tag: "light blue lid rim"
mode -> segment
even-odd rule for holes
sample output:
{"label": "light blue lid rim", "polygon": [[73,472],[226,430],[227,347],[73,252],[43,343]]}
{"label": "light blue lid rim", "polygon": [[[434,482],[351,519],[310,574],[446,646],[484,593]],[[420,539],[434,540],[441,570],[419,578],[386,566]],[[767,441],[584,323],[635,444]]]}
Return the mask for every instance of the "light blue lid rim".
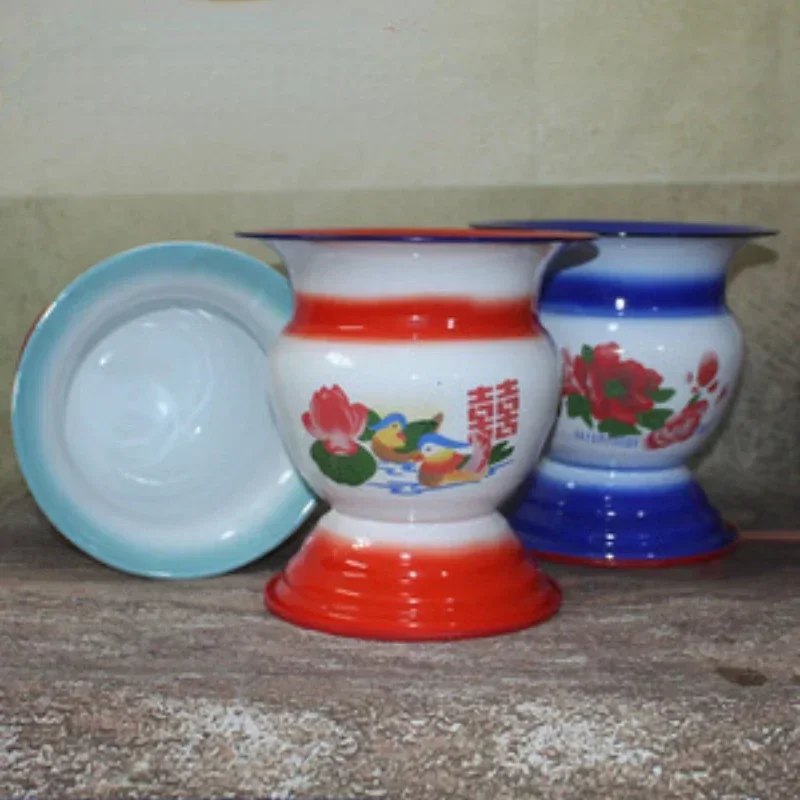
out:
{"label": "light blue lid rim", "polygon": [[778,235],[779,230],[745,225],[729,225],[713,223],[686,223],[674,221],[610,220],[606,219],[537,219],[535,220],[500,220],[471,223],[471,227],[478,229],[522,229],[553,228],[566,231],[594,233],[601,237],[630,238],[752,238]]}
{"label": "light blue lid rim", "polygon": [[68,329],[73,320],[105,290],[138,275],[164,271],[197,274],[203,270],[208,276],[236,283],[289,321],[293,313],[293,295],[288,281],[279,273],[255,258],[226,247],[201,242],[176,241],[150,244],[119,253],[90,268],[63,290],[38,321],[25,346],[14,380],[11,417],[13,440],[20,468],[30,491],[41,510],[55,528],[78,548],[95,559],[117,570],[141,577],[169,579],[193,579],[217,576],[236,570],[264,556],[284,543],[310,515],[317,500],[296,472],[284,502],[277,512],[251,531],[233,540],[235,546],[219,552],[153,554],[134,543],[119,542],[99,527],[65,494],[57,476],[50,469],[37,424],[37,410],[52,346]]}

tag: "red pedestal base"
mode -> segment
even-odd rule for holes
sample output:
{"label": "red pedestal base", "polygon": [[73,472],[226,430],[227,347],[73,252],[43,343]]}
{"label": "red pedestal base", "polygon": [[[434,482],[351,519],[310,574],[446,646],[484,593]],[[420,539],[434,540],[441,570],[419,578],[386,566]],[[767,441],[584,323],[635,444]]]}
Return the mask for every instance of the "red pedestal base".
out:
{"label": "red pedestal base", "polygon": [[343,636],[387,640],[439,640],[488,636],[523,629],[550,618],[561,605],[561,588],[538,568],[513,536],[496,543],[474,544],[464,548],[412,549],[385,544],[366,544],[317,528],[283,572],[270,580],[265,589],[265,602],[270,612],[296,625]]}

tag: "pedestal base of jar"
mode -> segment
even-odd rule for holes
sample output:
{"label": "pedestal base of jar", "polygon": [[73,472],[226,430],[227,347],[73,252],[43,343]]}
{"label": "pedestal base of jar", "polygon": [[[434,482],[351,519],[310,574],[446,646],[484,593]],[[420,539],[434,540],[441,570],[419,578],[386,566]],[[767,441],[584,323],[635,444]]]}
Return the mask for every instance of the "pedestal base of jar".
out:
{"label": "pedestal base of jar", "polygon": [[682,467],[660,470],[616,470],[572,466],[545,458],[527,485],[521,500],[509,514],[510,521],[526,548],[539,558],[557,562],[616,568],[660,568],[696,564],[720,558],[732,552],[737,542],[737,530],[721,518],[689,471]]}
{"label": "pedestal base of jar", "polygon": [[265,601],[269,611],[295,625],[344,636],[389,640],[435,640],[489,636],[519,630],[543,621],[556,614],[561,602],[561,589],[535,565],[499,513],[467,521],[435,523],[389,523],[358,518],[331,511],[323,518],[285,570],[266,585]]}

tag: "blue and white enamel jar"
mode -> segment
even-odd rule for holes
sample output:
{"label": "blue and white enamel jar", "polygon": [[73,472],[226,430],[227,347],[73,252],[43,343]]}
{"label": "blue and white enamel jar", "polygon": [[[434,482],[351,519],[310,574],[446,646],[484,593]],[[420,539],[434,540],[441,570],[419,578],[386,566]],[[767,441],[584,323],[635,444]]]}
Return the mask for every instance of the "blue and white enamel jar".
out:
{"label": "blue and white enamel jar", "polygon": [[540,317],[562,355],[563,383],[559,415],[548,452],[511,513],[512,524],[527,546],[545,559],[619,567],[666,566],[705,561],[725,554],[735,546],[736,531],[721,518],[684,464],[701,449],[726,415],[744,360],[741,329],[725,304],[726,274],[735,254],[751,238],[775,233],[760,228],[644,222],[553,220],[546,221],[487,223],[478,227],[550,227],[599,233],[598,241],[571,247],[551,267],[541,294]]}

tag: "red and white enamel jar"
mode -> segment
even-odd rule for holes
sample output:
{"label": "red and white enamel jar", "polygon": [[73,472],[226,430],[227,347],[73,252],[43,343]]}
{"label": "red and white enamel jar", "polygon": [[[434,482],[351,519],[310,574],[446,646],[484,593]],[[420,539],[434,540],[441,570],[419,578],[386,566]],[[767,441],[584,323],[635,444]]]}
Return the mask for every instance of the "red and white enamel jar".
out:
{"label": "red and white enamel jar", "polygon": [[289,454],[305,481],[332,506],[285,570],[267,585],[266,602],[272,612],[296,624],[344,635],[391,639],[432,639],[485,635],[523,628],[554,615],[561,601],[558,589],[526,555],[497,509],[532,470],[555,418],[561,377],[554,347],[535,316],[535,300],[544,266],[561,241],[577,237],[574,233],[423,230],[263,231],[246,235],[267,240],[284,257],[295,292],[295,315],[270,354],[274,411]]}

